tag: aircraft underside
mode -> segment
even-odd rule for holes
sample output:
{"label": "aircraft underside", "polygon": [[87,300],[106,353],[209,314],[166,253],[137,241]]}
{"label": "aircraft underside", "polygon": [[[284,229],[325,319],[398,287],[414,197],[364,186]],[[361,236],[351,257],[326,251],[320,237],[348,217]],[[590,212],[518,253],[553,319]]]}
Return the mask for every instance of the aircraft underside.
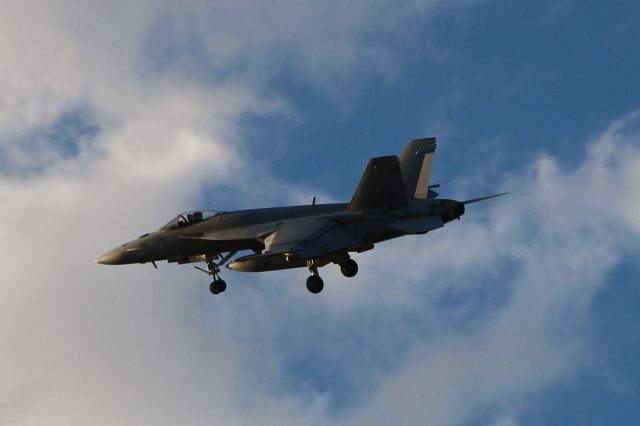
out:
{"label": "aircraft underside", "polygon": [[[315,259],[297,259],[285,254],[259,255],[247,256],[231,261],[236,252],[230,252],[223,255],[204,255],[192,261],[204,261],[208,268],[193,267],[211,276],[213,280],[209,286],[211,293],[218,294],[226,291],[226,282],[220,277],[221,269],[224,265],[229,269],[241,272],[261,272],[308,267],[310,274],[306,282],[307,289],[314,294],[321,292],[325,285],[319,274],[318,269],[331,263],[337,264],[344,276],[350,278],[355,276],[358,271],[358,264],[351,258],[347,252],[330,255]],[[372,249],[373,245],[360,248],[356,251],[363,251]]]}

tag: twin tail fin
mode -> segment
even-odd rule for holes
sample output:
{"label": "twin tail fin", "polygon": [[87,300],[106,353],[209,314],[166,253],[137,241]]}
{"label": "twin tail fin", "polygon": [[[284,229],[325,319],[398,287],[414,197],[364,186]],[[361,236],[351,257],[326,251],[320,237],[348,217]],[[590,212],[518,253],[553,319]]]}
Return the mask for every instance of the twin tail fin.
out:
{"label": "twin tail fin", "polygon": [[350,203],[347,208],[348,212],[367,211],[383,211],[407,209],[411,199],[421,199],[434,198],[436,194],[430,190],[429,181],[433,156],[436,145],[436,138],[423,138],[410,141],[400,156],[388,156],[374,158],[370,160]]}

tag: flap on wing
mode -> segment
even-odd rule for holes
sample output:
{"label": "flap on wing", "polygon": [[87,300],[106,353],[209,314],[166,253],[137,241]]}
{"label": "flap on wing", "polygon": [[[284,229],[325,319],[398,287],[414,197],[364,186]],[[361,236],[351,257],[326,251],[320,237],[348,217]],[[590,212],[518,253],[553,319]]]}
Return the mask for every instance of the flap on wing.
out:
{"label": "flap on wing", "polygon": [[423,234],[441,227],[445,224],[440,216],[428,216],[430,217],[415,218],[396,220],[387,223],[386,226],[407,234]]}
{"label": "flap on wing", "polygon": [[387,211],[408,208],[408,201],[400,169],[398,157],[394,156],[371,158],[347,209],[348,212],[369,211],[376,210]]}
{"label": "flap on wing", "polygon": [[301,249],[296,252],[298,256],[304,259],[308,259],[315,258],[342,250],[345,250],[361,244],[362,242],[353,236],[351,232],[343,225],[336,224],[321,235],[307,242]]}
{"label": "flap on wing", "polygon": [[327,220],[317,219],[308,219],[290,220],[282,224],[276,231],[272,233],[264,239],[265,248],[263,253],[276,253],[293,252],[297,250],[307,241],[311,239],[328,227],[336,225]]}
{"label": "flap on wing", "polygon": [[345,226],[328,219],[301,219],[286,222],[276,231],[265,239],[265,249],[262,253],[295,253],[299,258],[308,259],[322,256],[358,245],[360,241],[352,235]]}

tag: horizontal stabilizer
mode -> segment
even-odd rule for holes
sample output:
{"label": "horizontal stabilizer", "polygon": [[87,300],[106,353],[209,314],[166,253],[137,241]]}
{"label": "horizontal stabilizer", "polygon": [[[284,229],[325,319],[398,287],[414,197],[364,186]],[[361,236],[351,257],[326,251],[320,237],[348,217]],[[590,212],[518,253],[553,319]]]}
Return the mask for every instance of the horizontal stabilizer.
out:
{"label": "horizontal stabilizer", "polygon": [[444,226],[444,222],[440,216],[429,216],[427,217],[422,217],[397,220],[392,221],[385,224],[388,227],[406,234],[424,234],[432,230],[434,230]]}
{"label": "horizontal stabilizer", "polygon": [[508,194],[510,194],[508,192],[504,192],[504,193],[495,194],[493,195],[476,198],[468,200],[461,202],[465,205],[470,204],[494,198]]}
{"label": "horizontal stabilizer", "polygon": [[350,203],[347,209],[348,212],[371,211],[387,211],[408,208],[408,202],[400,168],[399,160],[397,156],[387,156],[374,158],[370,160]]}

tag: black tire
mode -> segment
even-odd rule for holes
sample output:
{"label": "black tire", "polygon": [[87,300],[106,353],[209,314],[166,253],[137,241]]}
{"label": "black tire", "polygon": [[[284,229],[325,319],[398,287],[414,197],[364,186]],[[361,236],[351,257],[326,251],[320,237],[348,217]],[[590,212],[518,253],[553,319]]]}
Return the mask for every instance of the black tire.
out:
{"label": "black tire", "polygon": [[324,283],[320,276],[316,275],[312,275],[307,278],[306,285],[308,291],[314,294],[320,293],[323,289],[324,285]]}
{"label": "black tire", "polygon": [[349,278],[353,277],[357,274],[358,270],[358,265],[353,259],[349,259],[339,264],[341,272],[344,276]]}
{"label": "black tire", "polygon": [[226,282],[223,280],[216,280],[211,283],[209,288],[211,293],[216,295],[225,291],[226,289]]}

